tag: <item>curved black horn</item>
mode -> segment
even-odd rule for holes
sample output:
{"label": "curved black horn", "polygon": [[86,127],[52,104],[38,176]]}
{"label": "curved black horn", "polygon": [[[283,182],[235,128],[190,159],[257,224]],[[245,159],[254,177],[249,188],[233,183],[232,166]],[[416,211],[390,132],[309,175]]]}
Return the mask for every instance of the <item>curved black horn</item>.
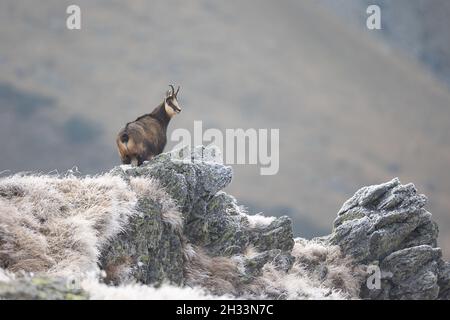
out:
{"label": "curved black horn", "polygon": [[175,95],[175,90],[173,85],[169,85],[169,87],[170,87],[172,91],[172,95]]}
{"label": "curved black horn", "polygon": [[176,91],[175,95],[176,97],[180,89],[180,86],[178,86],[177,91]]}

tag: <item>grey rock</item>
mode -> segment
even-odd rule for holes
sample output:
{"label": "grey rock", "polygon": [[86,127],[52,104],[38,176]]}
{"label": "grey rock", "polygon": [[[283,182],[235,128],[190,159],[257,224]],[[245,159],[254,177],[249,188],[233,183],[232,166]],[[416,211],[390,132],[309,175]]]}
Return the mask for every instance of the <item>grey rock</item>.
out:
{"label": "grey rock", "polygon": [[[210,161],[197,160],[196,156],[180,159],[180,152],[160,154],[150,161],[139,167],[123,166],[117,167],[112,170],[112,174],[116,174],[126,179],[130,176],[136,177],[137,176],[158,179],[173,199],[183,208],[183,212],[192,212],[193,206],[200,199],[207,201],[219,191],[226,187],[232,181],[232,171],[231,167],[218,163]],[[210,154],[207,149],[204,154]],[[211,160],[210,156],[206,159]],[[172,156],[174,154],[179,156]]]}
{"label": "grey rock", "polygon": [[438,233],[437,225],[431,220],[431,214],[424,209],[427,200],[424,195],[419,195],[412,184],[404,185],[396,178],[389,182],[374,186],[365,187],[357,191],[353,197],[346,201],[339,211],[338,216],[334,223],[334,228],[331,238],[331,242],[340,245],[346,253],[351,254],[358,262],[365,263],[383,258],[396,250],[415,245],[425,244],[435,247]]}
{"label": "grey rock", "polygon": [[208,202],[201,198],[193,207],[193,211],[185,221],[185,234],[190,241],[199,246],[205,247],[210,254],[215,255],[229,255],[241,253],[250,242],[250,235],[248,229],[248,223],[245,217],[239,214],[238,207],[234,198],[223,192],[215,194]]}
{"label": "grey rock", "polygon": [[381,270],[392,273],[391,281],[393,285],[388,298],[395,299],[436,299],[439,293],[438,278],[438,265],[441,254],[440,248],[433,248],[427,245],[413,247],[399,250],[386,257],[381,264]]}
{"label": "grey rock", "polygon": [[85,300],[89,298],[89,294],[81,289],[77,288],[65,278],[50,278],[39,276],[33,277],[25,277],[5,282],[0,281],[0,295],[1,299],[12,300]]}
{"label": "grey rock", "polygon": [[223,164],[223,160],[221,151],[217,146],[213,145],[206,146],[200,145],[202,146],[195,146],[193,149],[188,146],[183,148],[174,150],[168,153],[172,158],[172,159],[197,161],[218,163],[219,164]]}
{"label": "grey rock", "polygon": [[448,262],[440,261],[439,270],[439,277],[438,282],[440,289],[439,295],[439,299],[448,300],[450,300],[450,262]]}
{"label": "grey rock", "polygon": [[183,242],[200,247],[209,257],[242,255],[249,246],[256,248],[259,253],[257,257],[245,260],[247,274],[242,274],[242,281],[249,281],[258,274],[266,263],[271,262],[280,269],[287,271],[292,265],[293,259],[290,253],[294,244],[291,219],[285,216],[278,218],[268,225],[260,227],[251,227],[247,217],[242,208],[238,206],[236,199],[222,191],[232,180],[232,171],[230,167],[220,163],[220,154],[216,146],[206,147],[200,146],[191,150],[186,148],[159,155],[150,161],[139,167],[123,166],[114,168],[111,173],[122,177],[125,181],[129,181],[130,177],[141,177],[157,179],[179,206],[183,216],[183,229],[182,234],[163,221],[158,204],[146,199],[140,199],[138,209],[140,215],[133,217],[127,230],[111,242],[102,255],[101,265],[108,273],[108,281],[115,284],[125,280],[114,274],[117,268],[119,275],[124,268],[129,268],[129,278],[147,284],[159,284],[165,281],[180,285],[185,282],[184,274],[185,262],[183,258]]}
{"label": "grey rock", "polygon": [[279,249],[283,251],[290,251],[293,247],[294,243],[291,222],[290,218],[284,216],[275,220],[267,226],[256,230],[252,231],[252,238],[253,242],[258,249],[264,251],[264,250]]}
{"label": "grey rock", "polygon": [[119,284],[127,280],[123,278],[124,274],[135,281],[142,283],[158,285],[165,281],[175,284],[180,285],[184,282],[182,239],[181,234],[176,230],[167,222],[163,221],[159,204],[154,202],[149,199],[144,198],[138,200],[138,210],[140,214],[135,216],[130,222],[126,230],[113,240],[103,251],[100,261],[101,268],[107,271],[107,276],[106,283]]}
{"label": "grey rock", "polygon": [[352,256],[356,262],[369,265],[374,264],[380,266],[381,272],[390,276],[381,279],[381,288],[371,292],[365,288],[361,291],[364,298],[387,299],[437,299],[440,289],[439,279],[442,279],[441,284],[445,281],[445,276],[439,275],[447,268],[440,268],[441,263],[441,250],[437,246],[438,229],[429,212],[424,209],[427,199],[424,195],[418,194],[413,184],[402,185],[396,178],[386,183],[362,188],[342,206],[334,223],[334,229],[329,239],[330,243],[339,245],[345,253]]}

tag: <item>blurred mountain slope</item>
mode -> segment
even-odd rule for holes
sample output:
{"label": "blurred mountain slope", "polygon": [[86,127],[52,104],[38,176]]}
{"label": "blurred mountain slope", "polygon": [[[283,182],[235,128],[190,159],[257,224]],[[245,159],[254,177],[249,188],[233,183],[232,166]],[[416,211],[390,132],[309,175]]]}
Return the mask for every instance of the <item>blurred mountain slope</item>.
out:
{"label": "blurred mountain slope", "polygon": [[450,2],[445,0],[334,0],[319,0],[320,3],[328,7],[359,29],[365,31],[367,15],[366,10],[369,5],[377,4],[381,10],[382,31],[373,33],[378,36],[388,44],[419,60],[431,71],[450,86],[450,31],[450,18]]}

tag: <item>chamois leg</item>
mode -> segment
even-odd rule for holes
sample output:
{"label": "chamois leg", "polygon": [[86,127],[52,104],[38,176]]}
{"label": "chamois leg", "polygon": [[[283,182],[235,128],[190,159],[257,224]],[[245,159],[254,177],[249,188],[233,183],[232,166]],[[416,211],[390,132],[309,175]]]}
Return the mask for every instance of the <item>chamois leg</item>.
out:
{"label": "chamois leg", "polygon": [[137,157],[133,157],[131,160],[131,165],[134,166],[139,166],[139,161]]}
{"label": "chamois leg", "polygon": [[131,162],[131,160],[129,156],[124,156],[126,157],[121,157],[121,160],[122,164],[130,164]]}

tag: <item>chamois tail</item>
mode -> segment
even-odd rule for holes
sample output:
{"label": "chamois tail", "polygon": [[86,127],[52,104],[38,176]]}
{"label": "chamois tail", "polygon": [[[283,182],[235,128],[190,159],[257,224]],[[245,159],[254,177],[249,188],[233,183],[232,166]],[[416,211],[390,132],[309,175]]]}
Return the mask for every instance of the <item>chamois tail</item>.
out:
{"label": "chamois tail", "polygon": [[129,140],[129,135],[127,133],[123,133],[120,138],[120,141],[125,144],[127,144]]}
{"label": "chamois tail", "polygon": [[118,150],[123,164],[129,164],[131,159],[132,155],[136,153],[135,147],[136,147],[132,136],[125,132],[121,132],[117,137],[117,141],[116,139]]}

